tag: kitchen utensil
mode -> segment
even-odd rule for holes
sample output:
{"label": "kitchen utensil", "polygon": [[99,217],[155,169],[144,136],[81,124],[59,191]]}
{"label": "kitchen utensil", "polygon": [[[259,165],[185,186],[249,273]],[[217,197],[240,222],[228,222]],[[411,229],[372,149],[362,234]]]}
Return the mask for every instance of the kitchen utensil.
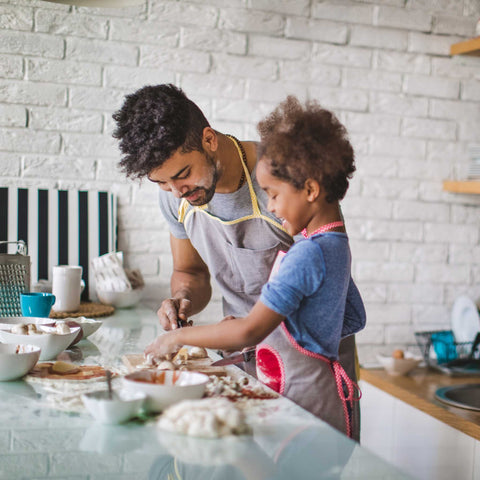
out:
{"label": "kitchen utensil", "polygon": [[53,294],[44,292],[24,292],[20,294],[20,299],[22,314],[26,317],[43,317],[48,318],[51,310],[51,308],[55,301],[55,297]]}
{"label": "kitchen utensil", "polygon": [[24,241],[0,241],[0,244],[17,244],[17,249],[16,254],[0,253],[0,316],[21,316],[20,294],[30,290],[30,258],[27,254],[27,247]]}
{"label": "kitchen utensil", "polygon": [[467,295],[462,295],[456,299],[452,308],[451,319],[452,330],[454,334],[456,342],[473,342],[477,333],[480,331],[480,316],[476,305]]}
{"label": "kitchen utensil", "polygon": [[66,334],[46,333],[29,335],[19,334],[15,334],[4,330],[0,330],[0,341],[10,344],[25,345],[35,345],[41,348],[40,361],[56,359],[57,355],[67,348],[77,336],[80,331],[80,327],[71,328],[71,332]]}
{"label": "kitchen utensil", "polygon": [[83,269],[81,266],[59,265],[53,267],[52,284],[52,292],[55,296],[56,300],[52,308],[56,312],[74,312],[78,310],[80,305],[80,299],[82,287],[82,275]]}
{"label": "kitchen utensil", "polygon": [[104,391],[96,391],[81,395],[83,403],[91,415],[98,421],[104,424],[117,424],[122,423],[136,416],[139,412],[146,397],[144,393],[140,392],[122,391],[113,393]]}
{"label": "kitchen utensil", "polygon": [[112,400],[112,373],[110,370],[106,370],[106,378],[108,389],[108,399],[111,400]]}
{"label": "kitchen utensil", "polygon": [[111,291],[103,290],[97,287],[97,294],[98,298],[102,304],[106,305],[110,305],[119,308],[128,308],[136,305],[141,299],[143,295],[143,288],[121,291]]}
{"label": "kitchen utensil", "polygon": [[253,358],[255,354],[255,346],[244,350],[241,352],[233,354],[212,363],[212,366],[222,366],[240,363],[243,362],[247,362]]}
{"label": "kitchen utensil", "polygon": [[395,376],[406,375],[417,366],[422,361],[422,357],[415,356],[406,351],[404,358],[395,358],[390,355],[377,355],[378,360],[386,371],[391,375]]}
{"label": "kitchen utensil", "polygon": [[448,362],[453,360],[458,357],[457,350],[455,343],[455,339],[452,331],[440,331],[432,333],[431,338],[433,348],[437,358],[437,362],[440,364]]}
{"label": "kitchen utensil", "polygon": [[7,381],[17,379],[25,375],[38,361],[40,354],[40,348],[36,346],[30,345],[0,344],[0,381]]}
{"label": "kitchen utensil", "polygon": [[159,412],[171,405],[182,400],[201,398],[205,391],[206,385],[209,380],[208,376],[197,372],[179,371],[172,371],[168,370],[159,372],[155,369],[142,370],[129,374],[124,377],[124,384],[127,389],[134,392],[140,391],[146,394],[145,409],[149,412]]}

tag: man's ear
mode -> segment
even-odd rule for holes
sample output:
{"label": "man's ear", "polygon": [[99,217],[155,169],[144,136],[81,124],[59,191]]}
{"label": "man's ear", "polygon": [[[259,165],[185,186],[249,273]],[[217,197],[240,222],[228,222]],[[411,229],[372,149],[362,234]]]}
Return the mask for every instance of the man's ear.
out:
{"label": "man's ear", "polygon": [[204,150],[212,152],[216,151],[218,147],[218,137],[216,132],[210,127],[205,127],[203,131],[202,141],[202,145],[204,149]]}
{"label": "man's ear", "polygon": [[309,178],[305,182],[304,187],[307,197],[307,201],[312,202],[316,201],[322,191],[322,187],[320,185],[317,180]]}

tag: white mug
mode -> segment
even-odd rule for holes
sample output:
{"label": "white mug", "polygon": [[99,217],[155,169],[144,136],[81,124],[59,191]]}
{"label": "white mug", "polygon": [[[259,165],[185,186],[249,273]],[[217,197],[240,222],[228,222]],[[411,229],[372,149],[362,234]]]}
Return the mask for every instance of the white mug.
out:
{"label": "white mug", "polygon": [[52,308],[55,312],[71,312],[78,311],[80,303],[82,276],[82,267],[80,266],[59,265],[53,267],[52,286],[52,292],[55,296],[56,300]]}

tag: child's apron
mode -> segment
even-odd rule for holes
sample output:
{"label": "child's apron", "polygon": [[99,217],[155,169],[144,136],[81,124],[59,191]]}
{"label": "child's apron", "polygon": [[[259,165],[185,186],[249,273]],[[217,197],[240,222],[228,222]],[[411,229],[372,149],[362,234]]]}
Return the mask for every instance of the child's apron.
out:
{"label": "child's apron", "polygon": [[287,330],[284,321],[256,348],[257,375],[258,379],[279,393],[285,396],[355,440],[359,441],[360,429],[359,390],[355,382],[356,378],[355,367],[355,341],[354,336],[345,337],[340,343],[339,352],[339,361],[332,361],[322,355],[311,352],[300,346]]}
{"label": "child's apron", "polygon": [[[184,198],[179,207],[179,221],[183,224],[191,242],[209,268],[210,274],[215,278],[223,297],[223,314],[242,317],[248,314],[260,295],[262,287],[266,282],[273,263],[279,250],[288,250],[293,240],[280,223],[261,213],[248,168],[242,160],[251,199],[252,211],[249,215],[228,221],[224,221],[212,215],[206,210],[207,206],[191,206]],[[242,156],[239,146],[233,137],[229,137],[235,142],[241,160]]]}

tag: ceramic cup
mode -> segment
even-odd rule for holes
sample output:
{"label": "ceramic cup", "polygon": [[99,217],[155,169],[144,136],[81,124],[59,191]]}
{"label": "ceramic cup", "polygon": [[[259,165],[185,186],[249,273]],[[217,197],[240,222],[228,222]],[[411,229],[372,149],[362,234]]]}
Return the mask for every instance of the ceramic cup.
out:
{"label": "ceramic cup", "polygon": [[26,317],[49,317],[50,312],[53,305],[55,301],[55,297],[52,293],[38,292],[31,292],[29,293],[21,293],[20,298],[21,307],[22,315]]}
{"label": "ceramic cup", "polygon": [[52,308],[56,312],[71,312],[78,311],[80,303],[82,276],[82,266],[77,266],[61,265],[53,267],[52,286],[52,292],[55,296],[56,300]]}

